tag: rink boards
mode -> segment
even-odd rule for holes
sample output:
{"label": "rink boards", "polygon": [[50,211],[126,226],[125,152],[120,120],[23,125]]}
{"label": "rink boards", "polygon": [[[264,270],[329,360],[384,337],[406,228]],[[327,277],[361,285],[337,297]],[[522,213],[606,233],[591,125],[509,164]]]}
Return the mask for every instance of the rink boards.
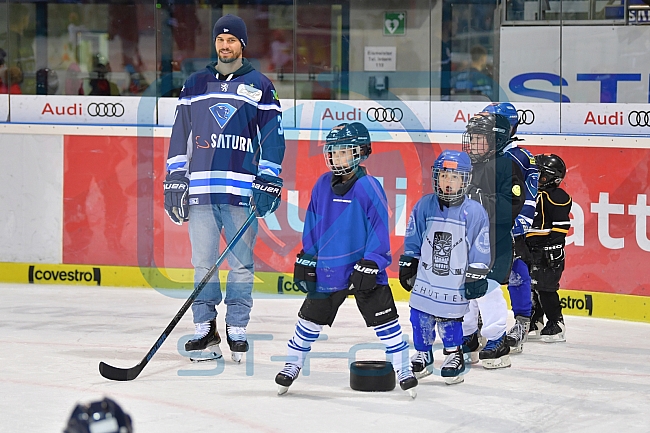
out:
{"label": "rink boards", "polygon": [[[191,286],[192,275],[187,227],[174,225],[164,213],[162,187],[170,128],[28,125],[1,124],[0,129],[0,150],[6,159],[6,169],[0,174],[3,184],[12,186],[1,190],[2,203],[9,203],[0,219],[4,228],[0,234],[0,282],[29,282],[40,283],[86,284],[108,286],[170,288]],[[566,313],[648,321],[649,279],[644,271],[650,258],[650,243],[648,239],[650,143],[647,136],[585,135],[522,135],[526,147],[534,153],[555,152],[565,160],[569,171],[563,186],[573,196],[572,227],[567,242],[567,265],[561,284]],[[283,204],[275,214],[261,222],[256,247],[256,291],[263,293],[296,293],[291,279],[294,257],[300,249],[301,231],[312,185],[326,169],[322,153],[323,131],[286,129],[287,148],[282,175],[284,179]],[[373,154],[367,162],[368,171],[382,182],[388,198],[392,256],[401,254],[408,215],[420,196],[431,192],[430,167],[436,155],[446,148],[460,149],[461,133],[373,132]],[[393,279],[396,298],[406,300],[406,294]],[[397,263],[388,268],[390,278],[397,278]]]}

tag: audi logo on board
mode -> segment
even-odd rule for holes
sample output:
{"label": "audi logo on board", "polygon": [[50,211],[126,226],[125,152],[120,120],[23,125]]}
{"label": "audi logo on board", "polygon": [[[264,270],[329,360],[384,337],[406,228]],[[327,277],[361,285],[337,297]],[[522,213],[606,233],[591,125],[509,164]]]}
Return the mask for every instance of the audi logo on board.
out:
{"label": "audi logo on board", "polygon": [[120,103],[97,103],[93,102],[88,105],[87,110],[88,114],[92,117],[120,117],[124,115],[125,111],[124,106]]}
{"label": "audi logo on board", "polygon": [[399,108],[372,107],[367,110],[367,117],[370,122],[400,122],[403,118],[403,111]]}
{"label": "audi logo on board", "polygon": [[650,127],[650,111],[631,111],[628,115],[628,120],[629,124],[633,127]]}
{"label": "audi logo on board", "polygon": [[535,115],[533,111],[531,110],[526,110],[518,109],[517,111],[519,119],[519,121],[518,119],[519,124],[527,125],[531,125],[535,120]]}

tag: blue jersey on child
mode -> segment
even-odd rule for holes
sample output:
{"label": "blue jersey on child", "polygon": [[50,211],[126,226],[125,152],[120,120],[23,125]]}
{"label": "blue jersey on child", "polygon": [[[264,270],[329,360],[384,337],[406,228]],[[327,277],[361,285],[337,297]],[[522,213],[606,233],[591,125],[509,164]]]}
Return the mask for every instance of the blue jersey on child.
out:
{"label": "blue jersey on child", "polygon": [[302,242],[304,251],[317,257],[317,292],[333,292],[349,289],[349,280],[355,264],[362,259],[373,260],[379,267],[376,283],[381,286],[389,283],[385,269],[391,264],[388,222],[388,207],[385,192],[377,179],[362,172],[350,190],[341,195],[334,194],[331,185],[333,174],[329,172],[320,176],[313,189],[305,220]]}
{"label": "blue jersey on child", "polygon": [[528,150],[521,148],[513,141],[506,146],[504,150],[504,155],[516,162],[524,175],[525,187],[525,200],[524,205],[514,222],[512,232],[514,236],[520,236],[525,234],[532,224],[535,213],[536,201],[538,186],[539,171],[533,155]]}
{"label": "blue jersey on child", "polygon": [[405,237],[404,255],[419,259],[416,281],[411,292],[410,307],[440,318],[462,318],[468,310],[468,302],[464,296],[465,273],[470,264],[474,267],[487,269],[490,265],[491,258],[489,232],[489,218],[483,206],[474,200],[466,199],[458,206],[441,207],[437,195],[429,194],[420,199],[412,211]]}

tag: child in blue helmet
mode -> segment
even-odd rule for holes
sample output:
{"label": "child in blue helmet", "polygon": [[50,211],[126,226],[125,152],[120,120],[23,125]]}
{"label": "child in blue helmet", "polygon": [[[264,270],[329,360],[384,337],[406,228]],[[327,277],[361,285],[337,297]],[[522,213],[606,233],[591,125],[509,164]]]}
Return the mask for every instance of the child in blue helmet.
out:
{"label": "child in blue helmet", "polygon": [[530,262],[530,254],[526,245],[526,234],[529,230],[534,220],[539,172],[534,156],[525,148],[518,146],[517,142],[522,140],[515,136],[519,122],[517,110],[511,103],[502,102],[489,104],[483,111],[492,113],[501,114],[508,118],[511,125],[510,139],[503,151],[504,155],[516,163],[524,176],[525,190],[525,199],[523,207],[515,220],[512,232],[515,241],[514,258],[508,284],[508,289],[516,324],[507,333],[506,340],[511,349],[511,353],[521,353],[531,327],[536,331],[535,324],[531,324],[532,307],[531,278],[526,262]]}
{"label": "child in blue helmet", "polygon": [[463,341],[462,319],[469,309],[469,300],[483,296],[487,290],[487,276],[491,259],[488,214],[481,204],[467,198],[465,194],[471,182],[472,165],[469,156],[463,152],[444,150],[436,160],[432,169],[433,194],[427,195],[420,199],[412,211],[405,236],[404,254],[400,258],[400,284],[410,293],[411,321],[416,352],[412,359],[412,368],[418,378],[430,375],[433,369],[432,345],[435,338],[436,324],[443,343],[446,358],[441,367],[441,374],[447,384],[464,382],[462,374],[465,369],[462,347]]}
{"label": "child in blue helmet", "polygon": [[338,310],[349,294],[353,295],[367,326],[373,328],[376,334],[386,346],[386,352],[396,372],[400,387],[414,398],[417,381],[411,370],[408,354],[408,345],[403,339],[396,308],[385,269],[392,263],[389,240],[387,199],[381,184],[360,165],[371,153],[370,133],[362,123],[339,124],[329,132],[323,149],[326,163],[330,171],[320,177],[313,188],[305,219],[302,241],[303,250],[298,255],[294,269],[294,281],[308,292],[298,315],[299,319],[293,336],[288,343],[288,361],[275,378],[279,394],[284,394],[298,376],[306,356],[325,325],[332,326]]}

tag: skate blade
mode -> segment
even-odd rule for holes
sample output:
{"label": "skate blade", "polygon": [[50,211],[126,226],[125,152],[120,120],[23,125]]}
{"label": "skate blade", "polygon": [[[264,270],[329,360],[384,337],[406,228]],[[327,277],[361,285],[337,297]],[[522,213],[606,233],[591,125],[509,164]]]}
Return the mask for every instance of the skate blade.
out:
{"label": "skate blade", "polygon": [[236,363],[241,363],[241,362],[243,355],[244,352],[232,352],[231,355],[231,359]]}
{"label": "skate blade", "polygon": [[510,347],[510,353],[515,354],[522,353],[523,349],[523,344],[518,344],[520,345]]}
{"label": "skate blade", "polygon": [[445,377],[444,380],[447,385],[451,385],[460,383],[464,382],[464,377],[459,375],[460,376],[452,377]]}
{"label": "skate blade", "polygon": [[527,341],[541,341],[541,335],[537,334],[529,333],[527,339]]}
{"label": "skate blade", "polygon": [[190,361],[196,363],[212,361],[220,359],[223,357],[222,353],[218,346],[213,346],[208,349],[201,351],[194,351],[188,352]]}
{"label": "skate blade", "polygon": [[469,353],[464,353],[464,359],[465,363],[473,364],[477,364],[479,361],[479,352],[467,352]]}
{"label": "skate blade", "polygon": [[414,376],[419,380],[426,377],[431,375],[433,373],[433,369],[431,366],[431,369],[427,368],[419,372],[413,372]]}
{"label": "skate blade", "polygon": [[409,395],[412,398],[410,399],[415,399],[417,396],[417,392],[416,387],[414,387],[407,390],[406,391]]}
{"label": "skate blade", "polygon": [[566,340],[567,339],[563,336],[557,335],[542,335],[540,340],[546,343],[550,343],[565,342]]}
{"label": "skate blade", "polygon": [[511,366],[510,355],[503,355],[502,357],[493,359],[482,359],[482,366],[486,369],[494,369],[510,367]]}
{"label": "skate blade", "polygon": [[284,386],[280,385],[278,385],[278,389],[277,392],[279,396],[286,394],[288,391],[289,387]]}

